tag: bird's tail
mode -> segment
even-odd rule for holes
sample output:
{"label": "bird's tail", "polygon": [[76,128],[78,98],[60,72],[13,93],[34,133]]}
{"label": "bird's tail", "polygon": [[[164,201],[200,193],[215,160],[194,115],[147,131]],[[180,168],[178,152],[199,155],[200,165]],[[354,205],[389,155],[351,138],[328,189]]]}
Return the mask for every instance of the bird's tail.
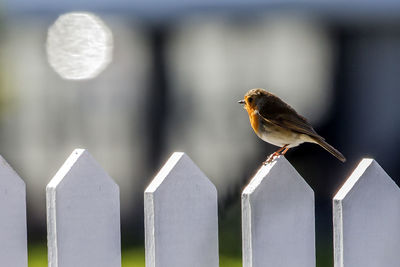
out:
{"label": "bird's tail", "polygon": [[323,139],[313,138],[314,141],[322,147],[329,152],[338,159],[343,162],[347,161],[346,160],[346,158],[336,149],[330,145],[325,141]]}

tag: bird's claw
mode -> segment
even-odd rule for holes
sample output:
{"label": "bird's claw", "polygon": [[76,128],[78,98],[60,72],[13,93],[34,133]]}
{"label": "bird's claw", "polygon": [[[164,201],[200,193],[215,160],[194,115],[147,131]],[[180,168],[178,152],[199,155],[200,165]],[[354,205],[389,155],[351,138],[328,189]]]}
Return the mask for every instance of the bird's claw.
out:
{"label": "bird's claw", "polygon": [[263,162],[264,165],[266,165],[270,163],[277,158],[277,157],[281,155],[286,155],[284,154],[288,151],[289,147],[288,149],[289,144],[287,144],[285,145],[269,156],[266,161]]}
{"label": "bird's claw", "polygon": [[266,165],[274,161],[277,157],[281,155],[279,152],[275,152],[271,154],[263,163],[263,165]]}

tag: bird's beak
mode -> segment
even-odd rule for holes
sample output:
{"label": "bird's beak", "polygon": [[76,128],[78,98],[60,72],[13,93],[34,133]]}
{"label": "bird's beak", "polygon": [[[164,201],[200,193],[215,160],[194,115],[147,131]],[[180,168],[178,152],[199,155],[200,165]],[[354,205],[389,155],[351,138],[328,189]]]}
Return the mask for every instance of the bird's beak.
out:
{"label": "bird's beak", "polygon": [[239,100],[238,103],[244,105],[245,103],[245,101],[243,100]]}

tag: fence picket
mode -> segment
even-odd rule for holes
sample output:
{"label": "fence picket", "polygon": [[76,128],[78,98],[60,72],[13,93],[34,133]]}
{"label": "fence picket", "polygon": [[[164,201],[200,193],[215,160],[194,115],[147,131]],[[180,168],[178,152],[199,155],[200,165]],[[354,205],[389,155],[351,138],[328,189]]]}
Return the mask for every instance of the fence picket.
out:
{"label": "fence picket", "polygon": [[357,267],[361,266],[366,267],[392,267],[399,266],[400,262],[400,191],[398,187],[380,166],[377,162],[372,159],[363,159],[335,196],[333,202],[334,240],[334,259],[335,267]]}
{"label": "fence picket", "polygon": [[48,235],[48,253],[49,267],[121,267],[120,237],[120,221],[119,190],[118,186],[102,169],[87,151],[82,149],[77,149],[73,152],[46,187]]}
{"label": "fence picket", "polygon": [[243,267],[277,266],[284,267],[306,267],[315,266],[315,236],[314,195],[313,191],[287,160],[282,156],[275,161],[265,166],[263,165],[244,190],[242,194],[242,224],[243,246]]}
{"label": "fence picket", "polygon": [[0,223],[0,266],[27,267],[27,238],[26,215],[26,193],[25,184],[15,171],[11,168],[7,162],[0,156],[0,212],[1,216]]}
{"label": "fence picket", "polygon": [[215,267],[219,266],[218,253],[218,237],[217,192],[215,187],[186,154],[176,152],[170,158],[146,189],[144,195],[145,207],[146,267],[159,267],[163,266],[172,267]]}

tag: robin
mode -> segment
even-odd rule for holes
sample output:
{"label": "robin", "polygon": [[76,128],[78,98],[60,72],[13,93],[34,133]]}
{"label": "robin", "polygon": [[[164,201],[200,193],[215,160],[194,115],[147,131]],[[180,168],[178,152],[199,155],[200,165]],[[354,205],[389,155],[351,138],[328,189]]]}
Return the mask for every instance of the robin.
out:
{"label": "robin", "polygon": [[315,143],[319,145],[341,161],[345,162],[345,157],[337,150],[326,142],[324,138],[317,134],[313,128],[304,117],[300,115],[290,106],[273,94],[263,89],[257,88],[248,91],[245,95],[243,100],[238,101],[247,110],[252,128],[259,138],[269,143],[281,147],[276,151],[264,163],[270,163],[274,158],[287,152],[289,148],[295,147],[305,142]]}

